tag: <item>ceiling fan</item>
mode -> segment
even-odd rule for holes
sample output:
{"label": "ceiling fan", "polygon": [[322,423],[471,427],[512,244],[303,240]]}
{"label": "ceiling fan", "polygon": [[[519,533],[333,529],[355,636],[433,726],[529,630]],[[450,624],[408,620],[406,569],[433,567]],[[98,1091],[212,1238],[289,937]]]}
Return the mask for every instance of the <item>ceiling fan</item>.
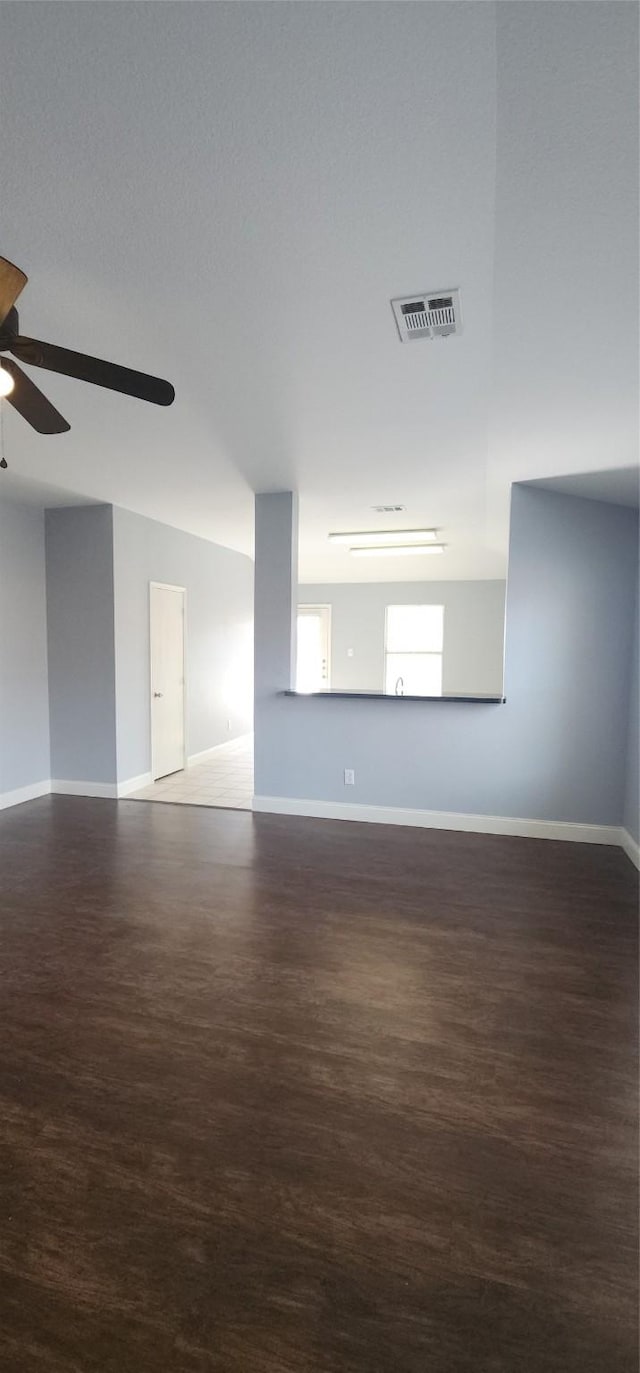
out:
{"label": "ceiling fan", "polygon": [[13,357],[0,359],[0,393],[27,421],[39,433],[50,434],[66,432],[71,426],[14,360],[59,373],[156,404],[166,406],[173,402],[175,395],[173,386],[164,380],[19,334],[19,321],[15,302],[29,279],[24,272],[6,259],[0,257],[0,354],[12,353]]}

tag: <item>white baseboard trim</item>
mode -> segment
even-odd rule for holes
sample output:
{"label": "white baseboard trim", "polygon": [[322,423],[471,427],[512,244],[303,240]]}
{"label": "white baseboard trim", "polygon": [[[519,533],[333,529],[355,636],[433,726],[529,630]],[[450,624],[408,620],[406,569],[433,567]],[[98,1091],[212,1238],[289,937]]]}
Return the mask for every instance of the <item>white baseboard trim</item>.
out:
{"label": "white baseboard trim", "polygon": [[106,799],[116,799],[118,792],[116,783],[102,783],[87,781],[65,780],[57,779],[51,781],[51,793],[56,794]]}
{"label": "white baseboard trim", "polygon": [[[390,807],[278,797],[254,796],[252,802],[254,812],[404,826],[609,845],[621,847],[636,867],[640,870],[640,845],[623,827],[586,824],[562,821],[553,822],[512,817],[476,815],[454,812],[440,812],[408,808]],[[126,796],[152,783],[151,773],[146,773],[119,783],[102,783],[49,779],[0,794],[0,811],[52,793],[106,799],[115,799]],[[195,757],[200,758],[228,747],[224,744]]]}
{"label": "white baseboard trim", "polygon": [[191,766],[229,750],[232,746],[251,738],[249,733],[244,735],[236,736],[232,739],[194,754],[189,755],[187,759],[187,766]]}
{"label": "white baseboard trim", "polygon": [[152,783],[152,774],[148,772],[135,777],[116,783],[104,783],[63,779],[52,780],[50,784],[50,791],[54,794],[81,796],[102,799],[115,799],[126,796]]}
{"label": "white baseboard trim", "polygon": [[24,787],[5,792],[0,794],[0,810],[21,804],[51,793],[52,785],[50,778],[42,781],[28,785]]}
{"label": "white baseboard trim", "polygon": [[621,846],[627,855],[640,871],[640,846],[627,829],[623,828],[620,831],[620,840]]}
{"label": "white baseboard trim", "polygon": [[150,771],[146,773],[117,783],[117,798],[125,797],[149,785],[153,782],[153,777]]}
{"label": "white baseboard trim", "polygon": [[620,827],[559,821],[554,822],[514,817],[493,816],[347,803],[264,796],[253,796],[252,810],[259,812],[361,822],[534,838],[621,846],[622,842]]}

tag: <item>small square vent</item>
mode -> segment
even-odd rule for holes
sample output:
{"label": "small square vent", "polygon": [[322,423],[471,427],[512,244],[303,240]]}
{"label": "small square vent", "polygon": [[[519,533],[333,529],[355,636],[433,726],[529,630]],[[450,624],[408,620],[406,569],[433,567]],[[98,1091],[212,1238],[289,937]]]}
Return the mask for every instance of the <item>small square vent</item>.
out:
{"label": "small square vent", "polygon": [[394,299],[391,303],[401,341],[405,342],[444,337],[462,332],[462,321],[459,289],[454,289],[415,294],[410,297]]}

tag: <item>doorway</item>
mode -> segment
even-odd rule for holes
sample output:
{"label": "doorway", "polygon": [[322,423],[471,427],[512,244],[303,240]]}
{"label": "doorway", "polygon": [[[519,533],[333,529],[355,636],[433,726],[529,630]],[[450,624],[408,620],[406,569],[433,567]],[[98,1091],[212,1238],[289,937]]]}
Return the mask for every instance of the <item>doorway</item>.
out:
{"label": "doorway", "polygon": [[330,689],[330,681],[331,605],[299,605],[297,613],[297,650],[296,691],[304,693],[312,693]]}
{"label": "doorway", "polygon": [[186,757],[185,720],[185,612],[186,590],[182,587],[152,582],[150,586],[150,679],[151,701],[151,770],[154,781],[184,769]]}

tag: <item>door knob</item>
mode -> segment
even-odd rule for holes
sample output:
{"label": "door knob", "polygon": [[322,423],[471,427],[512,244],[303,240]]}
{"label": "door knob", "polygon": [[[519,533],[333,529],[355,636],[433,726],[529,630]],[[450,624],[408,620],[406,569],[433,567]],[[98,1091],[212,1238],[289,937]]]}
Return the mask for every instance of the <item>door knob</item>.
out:
{"label": "door knob", "polygon": [[154,691],[153,695],[154,695],[155,698],[159,698],[162,697],[163,693],[162,692]]}

